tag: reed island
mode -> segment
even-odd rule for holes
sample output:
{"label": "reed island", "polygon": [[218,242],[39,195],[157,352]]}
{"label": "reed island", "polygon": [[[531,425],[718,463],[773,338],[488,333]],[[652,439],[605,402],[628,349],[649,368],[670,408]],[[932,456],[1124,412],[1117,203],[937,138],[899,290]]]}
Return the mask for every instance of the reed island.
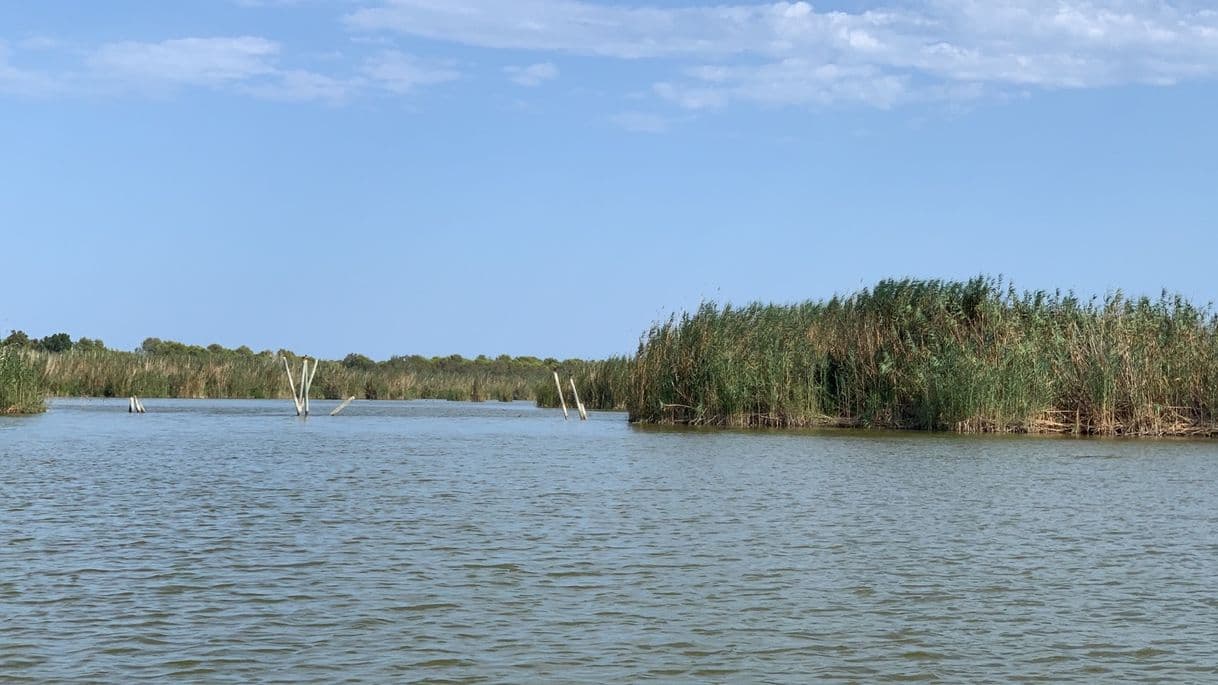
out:
{"label": "reed island", "polygon": [[633,362],[629,400],[630,420],[639,422],[744,427],[872,427],[925,430],[1148,436],[1218,436],[1218,320],[1208,308],[1200,308],[1175,295],[1129,300],[1120,293],[1084,300],[1070,293],[1018,290],[996,279],[980,277],[964,282],[932,280],[886,280],[850,295],[792,305],[705,306],[655,326],[646,333]]}

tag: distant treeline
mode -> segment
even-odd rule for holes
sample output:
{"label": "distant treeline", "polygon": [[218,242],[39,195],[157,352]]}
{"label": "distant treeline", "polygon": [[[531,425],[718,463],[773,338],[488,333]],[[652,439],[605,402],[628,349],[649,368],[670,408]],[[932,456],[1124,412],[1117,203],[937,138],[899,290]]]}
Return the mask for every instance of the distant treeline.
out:
{"label": "distant treeline", "polygon": [[655,326],[646,334],[635,361],[628,401],[632,421],[725,426],[857,426],[974,432],[1057,432],[1106,435],[1218,435],[1218,321],[1210,310],[1196,307],[1178,296],[1128,299],[1119,293],[1087,300],[1058,292],[1020,292],[994,279],[979,278],[964,282],[929,280],[887,280],[848,296],[793,305],[705,306]]}
{"label": "distant treeline", "polygon": [[61,332],[38,339],[31,338],[24,331],[16,330],[0,341],[0,346],[16,349],[47,352],[65,352],[74,349],[82,351],[105,350],[104,343],[100,340],[95,340],[83,337],[74,342],[69,334]]}
{"label": "distant treeline", "polygon": [[[232,398],[290,398],[290,392],[284,371],[284,359],[298,372],[300,357],[289,350],[255,352],[245,345],[231,350],[215,343],[206,347],[148,337],[136,352],[107,349],[101,341],[82,338],[74,342],[68,334],[60,333],[37,340],[17,330],[0,342],[0,346],[33,370],[45,393],[56,396]],[[475,401],[547,400],[558,404],[552,372],[559,371],[566,389],[569,376],[589,386],[581,389],[581,398],[592,408],[624,408],[624,396],[596,384],[601,382],[600,363],[575,359],[561,360],[510,356],[466,358],[459,355],[444,357],[398,356],[379,362],[354,352],[337,361],[320,360],[312,391],[315,397],[337,399],[354,396],[363,399],[441,399]]]}

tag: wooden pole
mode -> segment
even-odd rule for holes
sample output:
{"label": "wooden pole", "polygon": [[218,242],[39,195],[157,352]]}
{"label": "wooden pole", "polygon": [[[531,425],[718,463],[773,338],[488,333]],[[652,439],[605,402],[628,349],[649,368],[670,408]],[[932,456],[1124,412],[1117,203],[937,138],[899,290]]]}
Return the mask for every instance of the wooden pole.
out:
{"label": "wooden pole", "polygon": [[554,378],[565,420],[569,419],[568,411],[566,406],[561,384],[557,371],[554,371]]}
{"label": "wooden pole", "polygon": [[129,401],[128,412],[131,413],[135,413],[135,400],[134,396],[129,397]]}
{"label": "wooden pole", "polygon": [[302,361],[302,369],[299,387],[300,396],[299,403],[303,415],[308,416],[307,395],[308,361],[305,357]]}
{"label": "wooden pole", "polygon": [[356,399],[354,395],[342,402],[337,408],[335,408],[330,414],[330,416],[335,416],[337,415]]}
{"label": "wooden pole", "polygon": [[283,360],[293,398],[298,417],[301,414],[302,410],[289,365],[286,357],[282,357]]}
{"label": "wooden pole", "polygon": [[581,420],[586,421],[588,417],[587,413],[579,397],[573,377],[569,377],[570,386],[571,386],[577,409],[579,413]]}
{"label": "wooden pole", "polygon": [[313,367],[308,380],[305,390],[304,406],[306,415],[309,413],[309,398],[308,396],[319,364],[318,360],[314,360]]}
{"label": "wooden pole", "polygon": [[137,412],[142,414],[147,412],[146,411],[141,401],[138,396],[133,398]]}
{"label": "wooden pole", "polygon": [[308,397],[309,363],[309,361],[306,357],[303,361],[301,381],[300,383],[301,401],[304,411],[304,416],[308,416],[309,412]]}

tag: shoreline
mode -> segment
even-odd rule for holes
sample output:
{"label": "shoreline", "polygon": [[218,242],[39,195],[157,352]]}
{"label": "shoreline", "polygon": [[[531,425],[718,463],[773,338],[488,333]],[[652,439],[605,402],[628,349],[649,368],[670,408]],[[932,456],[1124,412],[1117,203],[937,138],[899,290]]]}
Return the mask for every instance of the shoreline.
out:
{"label": "shoreline", "polygon": [[[736,421],[715,423],[691,421],[649,421],[635,419],[625,409],[589,409],[593,413],[623,413],[626,424],[643,429],[670,430],[713,433],[717,432],[780,435],[818,434],[863,435],[889,434],[897,436],[1022,437],[1082,439],[1213,441],[1218,435],[1218,423],[1174,425],[1157,432],[1125,432],[1120,425],[1106,431],[1090,430],[1076,431],[1073,425],[1047,419],[1028,427],[1014,426],[999,430],[989,426],[979,429],[967,427],[946,429],[928,429],[911,426],[872,424],[845,418],[822,417],[813,421],[786,424]],[[418,397],[403,399],[356,399],[360,403],[401,403],[422,402],[501,406],[520,403],[541,410],[558,410],[558,406],[550,406],[526,399],[506,400],[487,399],[481,400]],[[291,397],[219,397],[147,396],[140,399],[151,401],[167,400],[189,402],[284,402],[290,410]],[[52,403],[59,401],[86,402],[114,402],[117,408],[125,398],[100,396],[59,395],[47,397],[47,405],[42,411],[33,413],[0,413],[8,417],[34,416],[50,411]],[[334,398],[314,398],[315,402],[336,403],[342,401]],[[1064,414],[1068,412],[1046,412],[1046,414]]]}

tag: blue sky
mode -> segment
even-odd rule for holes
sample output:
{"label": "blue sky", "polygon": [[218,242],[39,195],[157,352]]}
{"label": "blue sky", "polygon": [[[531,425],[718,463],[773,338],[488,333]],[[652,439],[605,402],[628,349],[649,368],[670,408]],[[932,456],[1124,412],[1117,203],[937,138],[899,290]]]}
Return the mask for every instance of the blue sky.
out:
{"label": "blue sky", "polygon": [[147,336],[339,357],[354,350],[366,354],[597,356],[632,352],[647,325],[702,301],[794,301],[847,292],[889,276],[954,277],[1002,273],[1022,287],[1158,294],[1163,287],[1204,303],[1218,298],[1213,265],[1218,250],[1218,132],[1218,12],[1203,2],[1140,0],[903,0],[713,5],[687,1],[491,0],[160,0],[106,2],[45,0],[0,4],[0,254],[6,286],[0,325],[40,336],[63,330],[131,349]]}

